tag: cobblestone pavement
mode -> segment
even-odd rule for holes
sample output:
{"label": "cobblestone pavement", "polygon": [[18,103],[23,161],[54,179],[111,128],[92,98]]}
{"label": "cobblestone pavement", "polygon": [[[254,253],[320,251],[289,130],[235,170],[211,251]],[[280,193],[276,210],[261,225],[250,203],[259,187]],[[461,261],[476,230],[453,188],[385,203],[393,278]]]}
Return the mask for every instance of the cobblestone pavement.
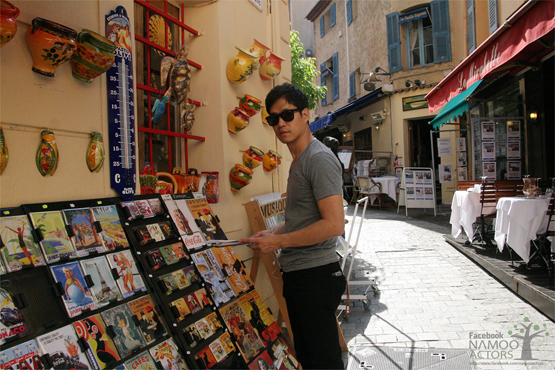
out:
{"label": "cobblestone pavement", "polygon": [[[447,348],[471,350],[471,357],[476,360],[475,368],[480,370],[499,369],[555,369],[555,324],[446,242],[442,236],[450,232],[449,217],[444,213],[433,219],[433,212],[423,215],[421,210],[410,210],[409,218],[390,210],[368,209],[366,214],[357,248],[351,280],[363,280],[368,277],[376,277],[379,292],[371,298],[368,310],[363,307],[362,300],[355,301],[348,321],[342,315],[339,319],[349,349],[359,346],[380,346],[443,349]],[[366,286],[351,288],[351,294],[363,294]],[[350,206],[346,217],[351,223],[354,206]],[[358,226],[356,221],[351,244],[355,243]],[[528,334],[529,351],[525,351],[525,334]],[[527,354],[531,360],[521,360]],[[348,237],[350,228],[349,223],[346,228]]]}

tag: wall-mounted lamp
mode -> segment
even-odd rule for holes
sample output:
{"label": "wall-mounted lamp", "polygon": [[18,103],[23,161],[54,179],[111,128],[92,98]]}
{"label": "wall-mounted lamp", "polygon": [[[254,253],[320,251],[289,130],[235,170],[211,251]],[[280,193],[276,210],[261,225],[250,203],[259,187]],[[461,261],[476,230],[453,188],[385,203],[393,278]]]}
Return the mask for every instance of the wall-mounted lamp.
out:
{"label": "wall-mounted lamp", "polygon": [[382,68],[381,67],[377,67],[374,69],[374,73],[377,75],[386,75],[390,77],[391,77],[391,74]]}
{"label": "wall-mounted lamp", "polygon": [[536,120],[538,116],[537,113],[538,112],[532,112],[529,114],[529,118],[532,120]]}
{"label": "wall-mounted lamp", "polygon": [[405,85],[408,89],[409,88],[416,86],[421,86],[422,84],[423,83],[419,80],[417,79],[413,81],[409,80],[407,80],[405,81]]}

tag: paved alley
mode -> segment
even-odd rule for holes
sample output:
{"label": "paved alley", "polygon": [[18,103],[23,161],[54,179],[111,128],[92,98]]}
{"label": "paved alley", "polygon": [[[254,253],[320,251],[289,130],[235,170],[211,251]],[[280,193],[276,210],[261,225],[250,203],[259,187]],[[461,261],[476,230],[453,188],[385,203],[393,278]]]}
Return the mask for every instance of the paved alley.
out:
{"label": "paved alley", "polygon": [[[363,224],[351,280],[363,280],[369,276],[377,279],[378,293],[370,300],[369,308],[365,309],[361,301],[355,301],[353,309],[348,319],[340,318],[340,324],[351,353],[362,347],[424,349],[428,348],[466,350],[474,362],[474,369],[555,369],[555,324],[446,242],[442,236],[451,231],[445,213],[434,219],[432,210],[427,211],[431,216],[406,218],[403,212],[368,209]],[[350,294],[362,294],[366,287],[353,287]],[[358,227],[357,221],[350,244],[355,244]],[[354,206],[350,206],[346,218],[351,222]],[[410,214],[421,214],[423,210],[410,210]],[[401,369],[391,361],[389,369]],[[348,237],[351,223],[346,226]],[[362,210],[359,206],[359,216]]]}

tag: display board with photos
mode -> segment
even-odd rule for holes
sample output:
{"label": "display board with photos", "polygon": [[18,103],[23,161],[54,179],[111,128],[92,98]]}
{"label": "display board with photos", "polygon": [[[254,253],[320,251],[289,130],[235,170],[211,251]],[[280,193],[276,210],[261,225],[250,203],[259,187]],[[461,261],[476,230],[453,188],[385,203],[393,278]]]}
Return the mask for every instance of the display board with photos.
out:
{"label": "display board with photos", "polygon": [[[206,240],[227,240],[219,220],[205,200],[176,195],[163,198],[155,194],[138,196],[131,203],[115,198],[25,205],[2,212],[0,219],[0,241],[2,260],[1,292],[5,298],[1,308],[12,316],[8,323],[0,322],[0,358],[16,363],[27,361],[29,368],[124,369],[156,368],[162,369],[215,368],[250,368],[261,361],[280,369],[299,368],[292,349],[281,333],[270,311],[254,287],[253,282],[233,247],[209,246]],[[184,244],[184,238],[192,236],[194,243]]]}
{"label": "display board with photos", "polygon": [[479,179],[483,176],[493,180],[513,180],[522,178],[522,169],[523,145],[522,136],[524,121],[520,119],[472,118],[473,132],[474,156],[475,165],[474,170],[475,178]]}
{"label": "display board with photos", "polygon": [[[401,186],[404,190],[404,203],[408,217],[408,208],[434,208],[434,217],[436,213],[435,182],[434,173],[432,168],[420,167],[404,167]],[[453,174],[451,165],[440,165],[440,176],[444,176],[444,182],[452,182],[451,178]]]}

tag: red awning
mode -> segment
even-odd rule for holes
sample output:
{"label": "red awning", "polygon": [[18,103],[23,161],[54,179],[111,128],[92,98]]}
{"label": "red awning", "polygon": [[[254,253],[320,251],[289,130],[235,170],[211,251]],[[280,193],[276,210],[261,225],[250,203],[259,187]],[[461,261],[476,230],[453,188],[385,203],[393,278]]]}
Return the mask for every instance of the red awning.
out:
{"label": "red awning", "polygon": [[451,99],[479,80],[504,72],[508,72],[513,75],[524,68],[529,67],[554,50],[553,46],[555,22],[555,2],[550,0],[539,1],[535,0],[529,0],[520,8],[500,27],[462,62],[431,91],[426,95],[429,105],[429,111],[433,112],[442,107]]}

